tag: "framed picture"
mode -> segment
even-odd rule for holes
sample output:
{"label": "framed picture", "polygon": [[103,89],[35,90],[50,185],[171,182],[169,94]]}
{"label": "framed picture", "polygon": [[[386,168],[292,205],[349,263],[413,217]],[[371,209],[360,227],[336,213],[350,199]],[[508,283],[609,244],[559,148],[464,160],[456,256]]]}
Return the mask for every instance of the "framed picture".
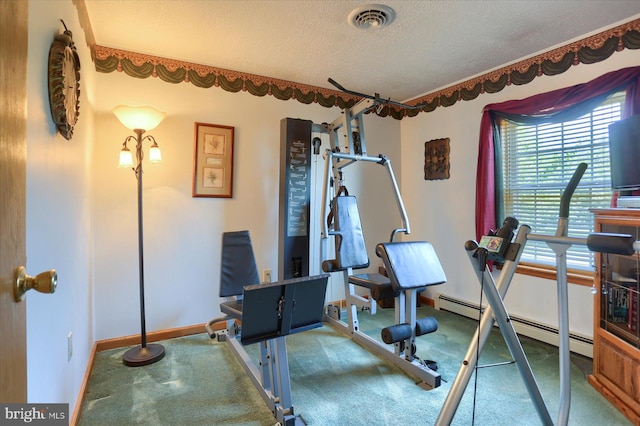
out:
{"label": "framed picture", "polygon": [[234,133],[234,127],[195,122],[195,149],[193,183],[193,197],[207,197],[232,198]]}
{"label": "framed picture", "polygon": [[424,177],[425,180],[436,180],[449,179],[450,175],[449,155],[450,151],[449,142],[450,142],[449,138],[443,138],[441,139],[436,139],[426,142],[425,143],[425,154]]}

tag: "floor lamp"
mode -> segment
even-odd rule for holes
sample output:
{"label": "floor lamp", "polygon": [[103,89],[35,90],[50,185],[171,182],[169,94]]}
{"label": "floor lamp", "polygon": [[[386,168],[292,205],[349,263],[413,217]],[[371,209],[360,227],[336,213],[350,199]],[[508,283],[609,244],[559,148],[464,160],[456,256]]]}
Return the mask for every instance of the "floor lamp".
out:
{"label": "floor lamp", "polygon": [[[146,141],[153,142],[149,152],[149,161],[158,162],[162,160],[159,148],[154,138],[149,135],[142,137],[144,133],[156,127],[164,118],[166,113],[149,106],[136,107],[124,106],[117,106],[112,111],[125,127],[133,131],[136,136],[129,136],[125,139],[120,155],[119,167],[132,167],[137,180],[138,216],[138,236],[139,270],[140,308],[141,332],[141,345],[128,350],[123,357],[123,364],[133,367],[148,365],[156,362],[163,358],[165,354],[164,346],[157,344],[147,344],[146,337],[144,293],[143,231],[142,196],[142,180],[143,172],[142,163],[143,157],[142,144]],[[135,142],[136,162],[134,166],[132,154],[126,144],[131,141]]]}

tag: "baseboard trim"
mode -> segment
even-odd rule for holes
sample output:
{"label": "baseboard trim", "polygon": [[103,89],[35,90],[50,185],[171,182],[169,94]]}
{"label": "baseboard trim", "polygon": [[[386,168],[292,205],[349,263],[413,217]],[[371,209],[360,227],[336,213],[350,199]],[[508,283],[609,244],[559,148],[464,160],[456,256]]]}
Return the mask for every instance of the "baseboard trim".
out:
{"label": "baseboard trim", "polygon": [[[147,342],[153,342],[191,335],[205,332],[204,324],[200,324],[194,325],[170,329],[156,331],[147,333]],[[123,347],[139,345],[141,337],[140,334],[96,341],[97,352]],[[224,328],[224,323],[220,323],[219,328],[220,329]]]}
{"label": "baseboard trim", "polygon": [[[559,332],[557,327],[555,327],[513,315],[508,315],[513,325],[516,333],[521,334],[557,347],[559,344]],[[467,317],[477,320],[479,308],[477,304],[458,299],[442,294],[436,294],[435,305],[436,309],[452,312]],[[569,334],[570,350],[589,358],[593,358],[593,340],[588,337],[576,333],[570,332]]]}
{"label": "baseboard trim", "polygon": [[424,304],[433,308],[435,307],[435,303],[434,299],[429,298],[424,296],[420,296],[419,299],[422,305],[423,304]]}
{"label": "baseboard trim", "polygon": [[[140,344],[140,334],[96,341],[93,345],[87,364],[85,373],[70,422],[70,426],[77,426],[79,419],[82,407],[85,401],[85,397],[89,381],[94,364],[96,354],[103,351],[113,349],[130,346],[134,346]],[[147,342],[154,342],[203,333],[206,333],[205,324],[197,324],[195,325],[163,330],[147,333]],[[214,330],[221,330],[225,328],[225,323],[221,322],[213,327]]]}
{"label": "baseboard trim", "polygon": [[82,406],[83,406],[90,376],[94,364],[97,345],[94,343],[91,351],[83,379],[78,396],[76,402],[72,416],[70,420],[70,425],[75,426],[78,424]]}

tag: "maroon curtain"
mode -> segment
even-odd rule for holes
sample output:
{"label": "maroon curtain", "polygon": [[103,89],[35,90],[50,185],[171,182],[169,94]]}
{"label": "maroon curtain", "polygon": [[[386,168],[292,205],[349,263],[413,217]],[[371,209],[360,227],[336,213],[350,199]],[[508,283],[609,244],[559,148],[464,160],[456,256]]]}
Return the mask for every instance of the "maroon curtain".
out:
{"label": "maroon curtain", "polygon": [[489,230],[497,228],[496,207],[495,174],[496,167],[502,166],[495,164],[495,141],[493,116],[497,114],[533,116],[538,117],[551,117],[579,104],[594,98],[626,89],[627,93],[624,115],[629,116],[640,112],[640,67],[631,67],[608,73],[589,82],[529,97],[525,99],[508,101],[485,106],[481,120],[477,169],[476,192],[476,237],[479,242],[482,235],[486,235]]}

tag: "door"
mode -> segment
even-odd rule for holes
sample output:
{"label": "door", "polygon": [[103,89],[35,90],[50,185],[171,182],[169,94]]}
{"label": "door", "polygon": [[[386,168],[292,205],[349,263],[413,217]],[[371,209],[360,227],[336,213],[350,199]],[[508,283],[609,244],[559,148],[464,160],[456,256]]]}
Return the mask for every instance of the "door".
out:
{"label": "door", "polygon": [[26,143],[27,97],[28,1],[19,0],[3,0],[0,12],[0,82],[0,172],[0,384],[0,401],[4,403],[27,403],[26,344],[26,309],[25,302],[18,303],[14,301],[13,291],[16,269],[26,263],[25,231],[26,197]]}

